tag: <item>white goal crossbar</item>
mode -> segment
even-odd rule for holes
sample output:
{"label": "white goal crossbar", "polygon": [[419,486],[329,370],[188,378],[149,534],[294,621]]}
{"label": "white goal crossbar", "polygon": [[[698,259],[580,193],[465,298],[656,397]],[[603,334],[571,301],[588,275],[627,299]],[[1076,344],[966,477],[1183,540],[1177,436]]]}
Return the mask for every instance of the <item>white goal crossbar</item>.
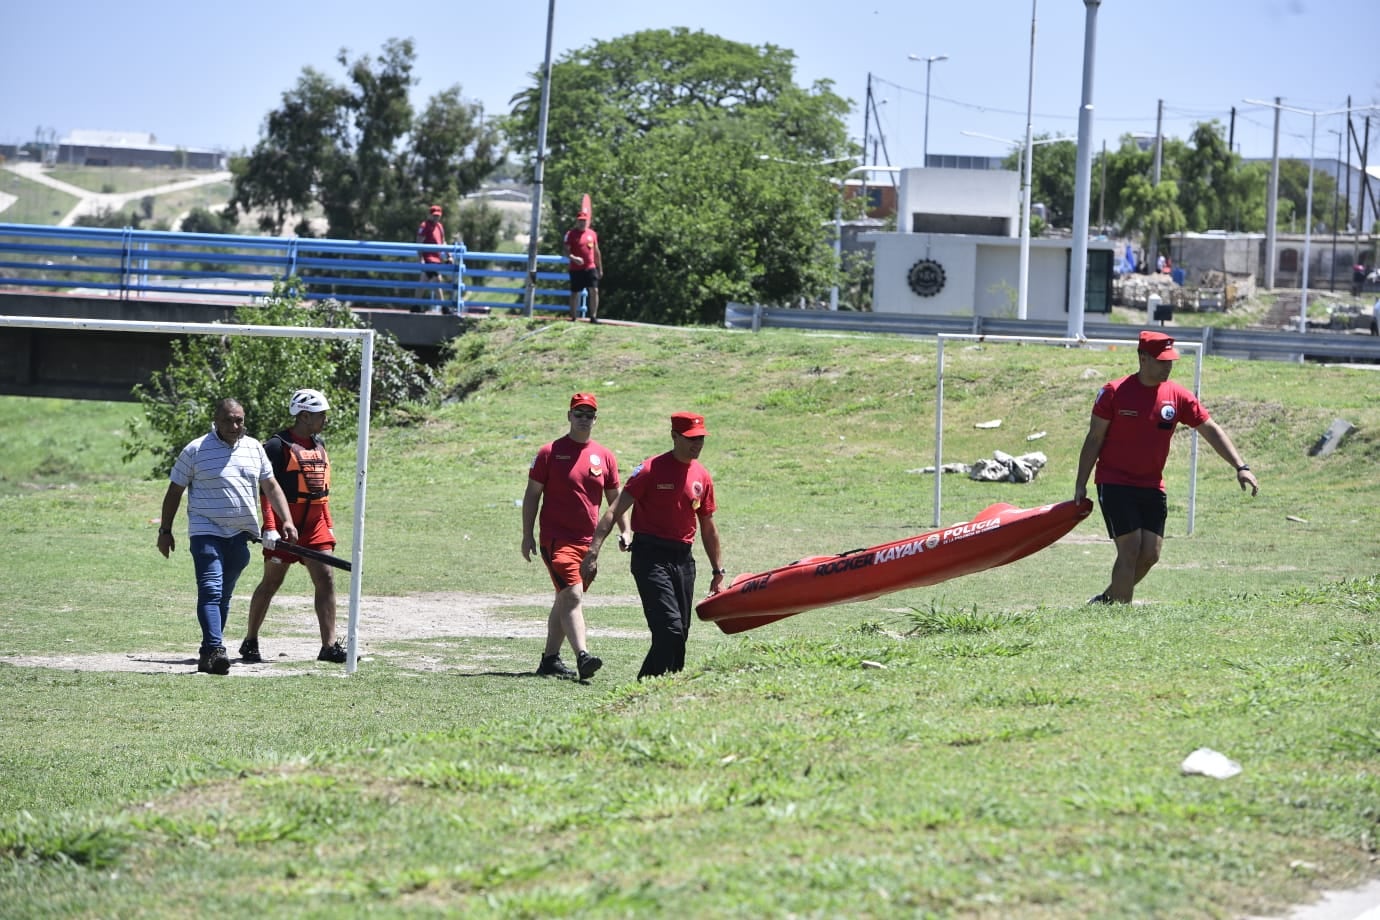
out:
{"label": "white goal crossbar", "polygon": [[98,320],[0,315],[0,327],[19,327],[82,331],[217,335],[237,335],[253,337],[268,337],[360,340],[363,344],[361,360],[357,438],[356,489],[351,557],[351,569],[346,674],[353,674],[357,667],[357,635],[362,569],[373,353],[376,332],[372,329],[334,329],[311,327],[242,325],[222,323],[166,323],[145,321]]}
{"label": "white goal crossbar", "polygon": [[[934,510],[932,526],[941,527],[941,500],[943,433],[943,408],[946,341],[956,341],[1041,344],[1069,348],[1124,346],[1137,347],[1138,341],[1134,339],[1099,339],[1022,336],[1006,336],[942,333],[937,335],[937,367],[934,476]],[[1197,430],[1190,430],[1190,477],[1188,493],[1187,534],[1193,535],[1195,520],[1198,449],[1199,443]],[[1175,349],[1192,350],[1195,354],[1195,370],[1192,390],[1195,396],[1200,395],[1203,361],[1203,343],[1188,341],[1175,341]]]}

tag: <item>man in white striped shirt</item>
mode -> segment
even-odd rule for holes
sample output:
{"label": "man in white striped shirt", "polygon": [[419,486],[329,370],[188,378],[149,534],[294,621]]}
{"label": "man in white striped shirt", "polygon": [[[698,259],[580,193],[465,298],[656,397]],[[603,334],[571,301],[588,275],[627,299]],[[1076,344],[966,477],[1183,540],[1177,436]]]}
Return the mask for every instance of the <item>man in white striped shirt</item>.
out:
{"label": "man in white striped shirt", "polygon": [[219,675],[227,674],[231,665],[222,638],[236,581],[250,560],[249,535],[259,536],[258,495],[261,488],[279,518],[282,538],[292,543],[298,539],[287,502],[260,441],[245,435],[245,412],[237,400],[226,398],[217,403],[212,432],[189,443],[180,454],[170,474],[170,484],[164,497],[157,546],[166,558],[176,546],[171,529],[184,491],[188,492],[188,536],[198,589],[197,614],[202,634],[197,671]]}

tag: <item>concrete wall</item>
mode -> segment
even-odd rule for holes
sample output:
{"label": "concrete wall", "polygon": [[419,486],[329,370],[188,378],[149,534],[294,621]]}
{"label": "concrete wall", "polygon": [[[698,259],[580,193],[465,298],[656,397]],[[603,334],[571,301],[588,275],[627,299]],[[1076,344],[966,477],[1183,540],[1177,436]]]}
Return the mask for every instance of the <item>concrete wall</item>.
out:
{"label": "concrete wall", "polygon": [[[130,333],[0,326],[0,394],[122,401],[132,400],[132,386],[148,383],[154,373],[165,369],[171,358],[171,342],[181,336],[159,333]],[[128,320],[172,323],[233,322],[235,306],[211,304],[19,293],[0,295],[0,315]],[[376,329],[389,332],[426,362],[436,362],[445,343],[463,332],[464,321],[456,316],[411,313],[391,310],[355,310],[356,315]]]}
{"label": "concrete wall", "polygon": [[910,169],[901,170],[898,196],[897,231],[910,234],[917,223],[928,229],[950,228],[966,219],[974,219],[982,224],[982,232],[1013,237],[1019,236],[1020,200],[1020,180],[1017,172],[1004,170],[982,171],[955,169]]}
{"label": "concrete wall", "polygon": [[[1019,240],[1001,237],[953,236],[938,234],[875,233],[862,236],[874,244],[874,312],[937,316],[1015,317],[1019,270]],[[1067,240],[1031,240],[1026,318],[1033,320],[1064,321],[1067,316],[1068,271],[1071,258],[1071,242]],[[910,288],[908,273],[923,258],[939,263],[945,274],[944,288],[932,297],[921,297]],[[1114,244],[1104,241],[1089,242],[1090,250],[1111,250]]]}

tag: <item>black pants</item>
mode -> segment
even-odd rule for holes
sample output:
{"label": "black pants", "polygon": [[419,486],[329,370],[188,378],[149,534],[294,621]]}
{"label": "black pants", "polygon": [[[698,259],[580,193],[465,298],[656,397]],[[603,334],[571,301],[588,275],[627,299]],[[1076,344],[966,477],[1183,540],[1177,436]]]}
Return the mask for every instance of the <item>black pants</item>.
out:
{"label": "black pants", "polygon": [[636,533],[631,550],[631,572],[636,583],[651,636],[651,647],[645,658],[637,679],[682,671],[692,612],[696,567],[690,545]]}

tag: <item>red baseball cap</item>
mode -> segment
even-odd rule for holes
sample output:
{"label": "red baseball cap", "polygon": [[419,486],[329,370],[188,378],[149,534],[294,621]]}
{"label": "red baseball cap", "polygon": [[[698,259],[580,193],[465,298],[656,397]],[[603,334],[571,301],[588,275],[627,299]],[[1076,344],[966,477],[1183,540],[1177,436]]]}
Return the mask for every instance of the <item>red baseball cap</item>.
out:
{"label": "red baseball cap", "polygon": [[671,415],[672,431],[688,438],[698,437],[707,435],[704,417],[695,413],[685,412],[678,412]]}
{"label": "red baseball cap", "polygon": [[1173,347],[1174,339],[1166,334],[1149,331],[1142,331],[1139,335],[1139,342],[1138,351],[1162,361],[1172,361],[1180,358],[1180,353]]}
{"label": "red baseball cap", "polygon": [[571,397],[570,404],[571,409],[582,406],[597,410],[597,401],[594,394],[581,392],[575,394]]}
{"label": "red baseball cap", "polygon": [[432,214],[439,215],[443,213],[441,205],[434,205],[434,204],[430,206],[429,211]]}

